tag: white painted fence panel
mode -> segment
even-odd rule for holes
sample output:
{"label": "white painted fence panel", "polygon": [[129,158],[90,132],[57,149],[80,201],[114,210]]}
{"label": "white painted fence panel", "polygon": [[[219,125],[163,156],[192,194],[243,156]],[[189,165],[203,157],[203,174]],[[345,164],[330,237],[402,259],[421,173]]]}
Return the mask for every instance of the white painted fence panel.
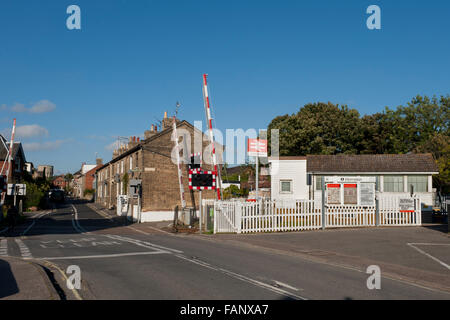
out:
{"label": "white painted fence panel", "polygon": [[[322,216],[321,203],[310,200],[270,200],[257,202],[227,201],[215,201],[214,228],[214,233],[247,233],[291,231],[312,230],[324,227],[330,228],[351,227],[366,227],[377,226],[377,210],[376,206],[365,207],[353,205],[329,205],[325,207],[325,227],[322,223]],[[415,210],[411,212],[400,212],[399,205],[399,197],[386,197],[379,200],[379,226],[408,226],[421,225],[421,206],[419,198],[414,197]]]}

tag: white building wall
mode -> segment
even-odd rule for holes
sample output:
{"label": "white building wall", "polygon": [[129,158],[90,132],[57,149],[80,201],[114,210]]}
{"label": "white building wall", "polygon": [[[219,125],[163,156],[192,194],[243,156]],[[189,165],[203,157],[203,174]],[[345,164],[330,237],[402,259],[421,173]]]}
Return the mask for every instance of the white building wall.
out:
{"label": "white building wall", "polygon": [[[269,160],[271,168],[271,199],[308,199],[308,192],[306,166],[306,159],[302,160]],[[280,180],[292,180],[292,193],[280,193]]]}

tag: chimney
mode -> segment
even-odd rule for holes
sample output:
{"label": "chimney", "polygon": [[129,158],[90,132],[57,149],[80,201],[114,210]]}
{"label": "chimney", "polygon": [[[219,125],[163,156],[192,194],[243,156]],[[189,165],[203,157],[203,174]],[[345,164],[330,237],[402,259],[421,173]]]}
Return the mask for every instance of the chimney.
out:
{"label": "chimney", "polygon": [[150,131],[149,129],[144,132],[144,139],[148,139],[156,133],[155,127],[152,123]]}
{"label": "chimney", "polygon": [[167,110],[164,114],[164,117],[162,121],[162,130],[164,130],[172,126],[173,122],[173,119],[167,117]]}
{"label": "chimney", "polygon": [[102,159],[101,158],[97,158],[96,160],[96,164],[97,166],[101,166],[102,164]]}

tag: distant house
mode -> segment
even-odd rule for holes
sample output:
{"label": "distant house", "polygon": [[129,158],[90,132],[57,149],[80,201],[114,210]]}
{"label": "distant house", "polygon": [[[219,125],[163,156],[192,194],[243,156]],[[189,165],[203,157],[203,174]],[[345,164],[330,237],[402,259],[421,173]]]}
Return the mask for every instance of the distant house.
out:
{"label": "distant house", "polygon": [[95,175],[96,170],[102,166],[102,159],[96,159],[96,164],[89,164],[83,163],[79,171],[78,171],[73,174],[73,179],[71,183],[71,188],[72,186],[74,196],[80,198],[84,198],[86,190],[90,190],[94,189],[94,185]]}
{"label": "distant house", "polygon": [[291,157],[269,158],[272,179],[271,184],[272,199],[322,199],[322,178],[335,176],[344,177],[376,177],[376,192],[382,196],[408,194],[412,192],[421,198],[422,203],[433,206],[433,198],[432,175],[440,173],[431,154],[389,154],[367,155],[343,155],[312,155],[297,157]]}
{"label": "distant house", "polygon": [[64,175],[60,175],[55,178],[54,179],[52,182],[53,187],[59,189],[65,189],[68,183]]}
{"label": "distant house", "polygon": [[[14,142],[11,154],[12,159],[11,164],[11,170],[9,170],[9,176],[8,178],[9,182],[19,182],[23,181],[24,173],[26,170],[26,160],[24,151],[20,142]],[[2,136],[0,134],[0,170],[4,170],[0,174],[5,175],[8,169],[8,151],[10,147],[10,143]]]}

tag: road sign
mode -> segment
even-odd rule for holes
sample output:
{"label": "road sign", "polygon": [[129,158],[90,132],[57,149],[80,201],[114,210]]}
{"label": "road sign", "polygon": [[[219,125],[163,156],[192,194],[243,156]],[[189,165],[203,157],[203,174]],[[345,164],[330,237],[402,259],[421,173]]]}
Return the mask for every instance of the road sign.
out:
{"label": "road sign", "polygon": [[210,171],[194,170],[190,169],[192,170],[189,170],[189,189],[194,190],[212,190],[216,189],[216,174],[214,171]]}
{"label": "road sign", "polygon": [[22,196],[26,195],[26,185],[24,184],[8,184],[7,191],[7,195],[15,195]]}
{"label": "road sign", "polygon": [[263,157],[267,157],[267,140],[261,139],[248,139],[248,147],[247,154],[250,156]]}

